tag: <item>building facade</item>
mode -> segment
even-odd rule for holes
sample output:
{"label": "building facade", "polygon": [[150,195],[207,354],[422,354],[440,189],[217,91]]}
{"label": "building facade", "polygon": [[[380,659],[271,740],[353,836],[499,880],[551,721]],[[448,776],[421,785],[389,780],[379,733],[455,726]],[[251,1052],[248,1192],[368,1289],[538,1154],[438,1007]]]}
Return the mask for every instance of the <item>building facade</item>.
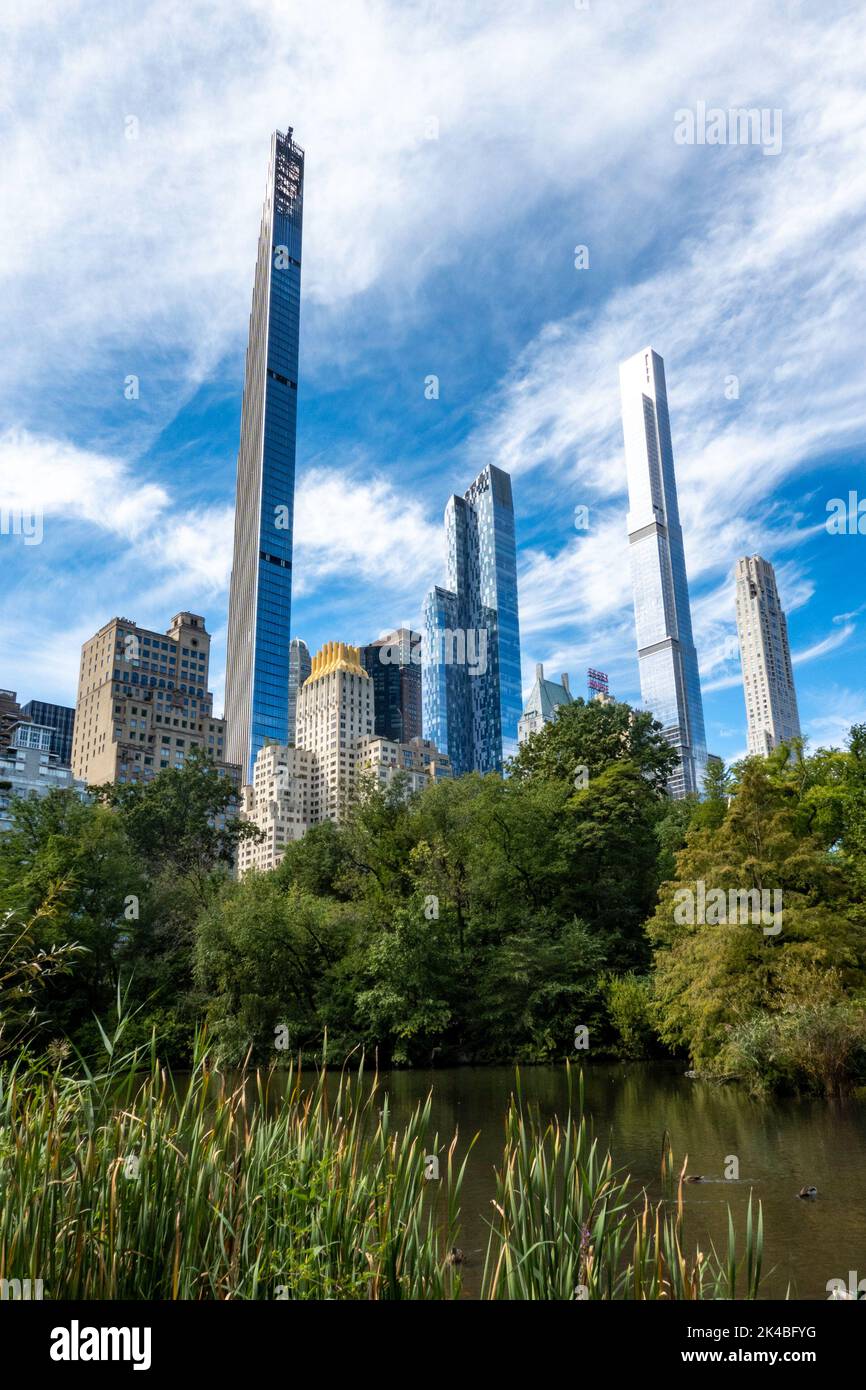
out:
{"label": "building facade", "polygon": [[0,742],[0,834],[11,828],[11,803],[16,798],[25,799],[44,796],[53,789],[72,790],[83,799],[85,795],[84,783],[74,778],[70,767],[61,763],[58,754],[51,750],[55,730],[51,726],[38,724],[27,718],[7,729],[6,735]]}
{"label": "building facade", "polygon": [[243,788],[241,810],[242,817],[254,823],[263,831],[264,837],[261,841],[241,840],[238,846],[237,868],[241,877],[251,869],[266,870],[275,868],[282,858],[287,844],[303,837],[310,825],[310,793],[314,763],[313,754],[304,749],[276,744],[265,744],[257,756],[252,782]]}
{"label": "building facade", "polygon": [[202,616],[185,612],[176,615],[166,633],[143,628],[128,619],[117,616],[103,626],[82,648],[72,748],[72,766],[75,777],[90,785],[109,782],[146,783],[167,767],[181,767],[195,746],[211,755],[221,773],[239,781],[239,767],[226,763],[226,721],[213,715],[213,697],[208,688],[210,639]]}
{"label": "building facade", "polygon": [[230,739],[229,760],[242,766],[244,783],[250,783],[255,757],[267,738],[285,744],[288,740],[292,566],[304,158],[290,128],[286,134],[274,132],[259,240],[246,361],[237,472],[233,558],[229,607],[226,684],[226,715]]}
{"label": "building facade", "polygon": [[26,721],[28,717],[17,699],[17,692],[7,689],[0,689],[0,746],[4,746],[11,741],[13,732],[19,723]]}
{"label": "building facade", "polygon": [[535,683],[526,702],[518,727],[518,740],[520,744],[526,743],[531,734],[538,732],[555,717],[559,707],[573,702],[568,673],[562,673],[559,684],[545,678],[543,664],[537,662]]}
{"label": "building facade", "polygon": [[26,703],[23,708],[25,714],[34,722],[52,728],[52,738],[51,751],[56,754],[61,765],[71,766],[75,708],[32,699]]}
{"label": "building facade", "polygon": [[423,727],[422,694],[422,635],[405,628],[401,628],[361,648],[361,663],[373,681],[374,691],[374,733],[382,738],[399,743],[422,737]]}
{"label": "building facade", "polygon": [[311,673],[297,696],[296,745],[312,754],[314,761],[311,777],[309,805],[311,824],[329,819],[338,822],[344,817],[356,786],[359,740],[374,733],[373,682],[361,664],[359,648],[341,642],[329,642],[313,657]]}
{"label": "building facade", "polygon": [[430,783],[453,775],[449,756],[440,752],[432,741],[417,737],[405,742],[394,741],[374,735],[360,739],[358,745],[358,774],[373,773],[380,784],[391,785],[399,774],[408,793],[420,791]]}
{"label": "building facade", "polygon": [[736,613],[748,729],[748,750],[750,754],[765,756],[777,746],[800,737],[801,731],[792,667],[786,618],[780,602],[773,565],[758,555],[739,559],[736,566]]}
{"label": "building facade", "polygon": [[510,476],[492,465],[483,469],[463,497],[452,496],[445,509],[447,587],[433,589],[425,599],[424,663],[422,681],[425,736],[450,757],[456,776],[470,771],[502,773],[505,761],[516,753],[522,702],[514,513]]}
{"label": "building facade", "polygon": [[620,377],[629,502],[628,529],[642,703],[662,725],[667,739],[676,750],[680,761],[667,789],[673,797],[702,792],[707,760],[704,720],[697,657],[693,641],[687,576],[679,515],[663,359],[650,347],[621,364]]}
{"label": "building facade", "polygon": [[251,869],[268,870],[279,864],[288,843],[302,837],[310,827],[328,820],[340,823],[360,790],[363,776],[373,773],[381,784],[389,784],[402,772],[407,792],[419,790],[433,780],[451,775],[450,759],[421,736],[405,742],[383,739],[374,733],[374,682],[361,663],[361,650],[343,642],[328,642],[312,660],[311,672],[298,692],[295,746],[267,742],[256,756],[252,782],[243,788],[242,816],[256,824],[265,836],[259,843],[241,842],[238,849],[238,871],[241,876]]}
{"label": "building facade", "polygon": [[287,744],[295,744],[297,701],[298,692],[311,673],[311,657],[306,642],[295,637],[290,643],[289,664],[288,711],[287,728]]}

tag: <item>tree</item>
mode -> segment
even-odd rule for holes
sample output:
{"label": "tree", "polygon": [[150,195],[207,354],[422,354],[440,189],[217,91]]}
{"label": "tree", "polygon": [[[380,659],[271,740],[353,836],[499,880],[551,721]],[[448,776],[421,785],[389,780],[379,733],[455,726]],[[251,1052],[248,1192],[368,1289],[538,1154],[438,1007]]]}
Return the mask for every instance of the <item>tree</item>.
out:
{"label": "tree", "polygon": [[510,775],[520,781],[535,778],[565,781],[573,786],[578,769],[585,769],[590,780],[615,763],[630,762],[659,794],[663,792],[677,762],[677,756],[663,735],[661,724],[647,711],[637,711],[621,702],[585,701],[579,698],[568,705],[560,705],[553,720],[523,743],[509,766]]}
{"label": "tree", "polygon": [[275,875],[253,872],[231,887],[204,912],[195,929],[195,978],[205,997],[208,1022],[221,1058],[238,1064],[251,1048],[255,1058],[264,1062],[293,1051],[319,1048],[327,1019],[326,1000],[332,975],[336,976],[351,944],[351,911],[315,897],[292,885],[287,892]]}
{"label": "tree", "polygon": [[[850,878],[826,833],[829,820],[815,816],[813,769],[803,769],[803,759],[783,751],[767,760],[749,759],[735,769],[732,800],[722,825],[692,831],[677,859],[677,881],[666,884],[647,930],[655,948],[654,992],[662,1037],[668,1044],[685,1046],[696,1063],[718,1071],[734,1069],[730,1035],[759,1014],[779,1014],[815,987],[803,982],[825,977],[839,997],[862,988],[866,980],[866,925],[860,920]],[[724,911],[725,920],[688,920],[688,893],[696,903],[701,884],[705,895],[716,889],[724,893],[781,892],[781,930],[772,922],[743,920],[744,913]]]}
{"label": "tree", "polygon": [[215,869],[232,865],[239,840],[259,837],[261,833],[251,822],[242,821],[237,814],[237,795],[231,780],[220,772],[208,754],[195,747],[182,768],[165,768],[149,784],[106,784],[91,789],[96,799],[115,810],[135,852],[147,866],[149,876],[154,879],[165,873],[183,875],[198,889],[203,905],[208,901],[208,879]]}
{"label": "tree", "polygon": [[73,792],[55,789],[45,796],[13,803],[11,828],[0,839],[0,906],[34,922],[33,939],[36,946],[48,950],[58,941],[77,941],[84,949],[70,970],[50,979],[44,992],[45,1011],[58,1034],[73,1035],[110,1004],[117,992],[124,946],[130,924],[126,916],[130,903],[140,904],[146,896],[146,882],[139,863],[115,814],[105,806],[82,803]]}

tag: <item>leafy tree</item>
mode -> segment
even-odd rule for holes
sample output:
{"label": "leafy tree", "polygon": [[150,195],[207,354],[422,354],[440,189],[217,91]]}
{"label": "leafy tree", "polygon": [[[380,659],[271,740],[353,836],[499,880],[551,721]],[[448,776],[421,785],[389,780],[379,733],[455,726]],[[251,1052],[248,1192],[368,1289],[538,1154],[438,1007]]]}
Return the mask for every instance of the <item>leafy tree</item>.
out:
{"label": "leafy tree", "polygon": [[258,1060],[273,1060],[278,1037],[288,1052],[319,1047],[327,1018],[323,1005],[332,973],[336,974],[349,944],[351,921],[344,910],[292,886],[286,891],[274,874],[251,873],[207,909],[197,924],[195,947],[195,977],[207,1000],[207,1019],[221,1057],[237,1064],[250,1049]]}
{"label": "leafy tree", "polygon": [[[773,1014],[789,1008],[793,998],[804,998],[805,980],[827,975],[839,995],[861,989],[866,981],[866,924],[859,920],[850,880],[840,859],[812,810],[810,777],[803,775],[802,759],[782,750],[777,758],[747,760],[735,770],[734,795],[722,825],[690,832],[686,848],[677,856],[677,880],[664,886],[648,931],[655,948],[654,990],[662,1037],[668,1044],[685,1046],[697,1064],[720,1071],[735,1069],[729,1043],[732,1032],[760,1013]],[[779,933],[760,922],[716,924],[684,920],[682,889],[697,893],[698,880],[709,890],[782,890],[782,929]]]}
{"label": "leafy tree", "polygon": [[197,888],[203,905],[209,900],[208,881],[215,868],[232,866],[239,841],[261,836],[256,826],[237,817],[236,794],[232,781],[221,774],[211,758],[199,748],[194,748],[182,768],[163,769],[149,784],[107,784],[90,789],[98,800],[115,810],[134,851],[146,866],[152,879],[164,874],[181,875]]}
{"label": "leafy tree", "polygon": [[519,780],[537,777],[574,784],[577,769],[586,768],[590,780],[615,763],[628,762],[635,766],[657,792],[663,791],[677,763],[676,754],[663,735],[661,724],[647,711],[637,711],[625,703],[578,700],[559,706],[554,719],[524,743],[509,766],[511,776]]}
{"label": "leafy tree", "polygon": [[77,941],[84,949],[70,970],[51,979],[44,992],[45,1009],[57,1032],[72,1036],[112,1002],[120,979],[121,959],[129,925],[127,915],[130,905],[145,899],[147,883],[118,818],[106,806],[83,804],[73,792],[55,789],[42,798],[25,799],[12,804],[12,828],[0,838],[0,906],[34,921],[34,943],[45,950],[52,949],[57,941]]}

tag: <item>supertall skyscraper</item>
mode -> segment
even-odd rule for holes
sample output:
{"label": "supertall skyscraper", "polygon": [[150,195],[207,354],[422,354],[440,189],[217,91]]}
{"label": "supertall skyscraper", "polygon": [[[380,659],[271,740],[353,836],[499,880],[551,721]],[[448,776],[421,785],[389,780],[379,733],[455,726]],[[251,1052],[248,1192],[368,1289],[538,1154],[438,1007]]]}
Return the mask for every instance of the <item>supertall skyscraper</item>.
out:
{"label": "supertall skyscraper", "polygon": [[270,163],[259,239],[246,360],[237,479],[233,560],[230,592],[226,684],[226,714],[230,761],[241,764],[243,782],[251,780],[254,759],[268,737],[284,745],[288,738],[289,666],[293,529],[304,157],[291,130],[272,135]]}
{"label": "supertall skyscraper", "polygon": [[673,797],[702,792],[707,760],[704,720],[697,657],[693,641],[682,533],[680,528],[663,359],[650,347],[620,364],[620,377],[629,501],[628,528],[642,702],[663,725],[665,736],[678,753],[679,765],[668,785]]}
{"label": "supertall skyscraper", "polygon": [[448,588],[434,588],[425,599],[425,645],[422,680],[425,736],[450,756],[455,776],[474,770],[484,773],[503,770],[503,761],[517,753],[518,724],[522,714],[521,672],[514,516],[510,476],[492,465],[484,468],[463,497],[451,496],[445,511]]}
{"label": "supertall skyscraper", "polygon": [[777,745],[800,737],[800,726],[786,621],[780,602],[773,565],[757,555],[740,559],[736,566],[736,612],[748,726],[748,749],[750,754],[765,756]]}

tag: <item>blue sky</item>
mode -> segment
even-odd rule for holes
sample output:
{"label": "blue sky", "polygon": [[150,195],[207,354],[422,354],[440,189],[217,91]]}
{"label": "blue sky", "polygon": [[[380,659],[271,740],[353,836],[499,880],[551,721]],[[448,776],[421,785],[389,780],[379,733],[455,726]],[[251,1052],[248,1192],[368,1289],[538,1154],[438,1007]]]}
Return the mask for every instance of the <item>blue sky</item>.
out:
{"label": "blue sky", "polygon": [[[43,543],[0,533],[0,684],[29,697],[74,703],[80,643],[116,613],[160,629],[183,607],[203,613],[214,636],[213,682],[221,706],[235,464],[252,277],[271,129],[291,124],[307,155],[292,633],[316,648],[325,639],[364,641],[401,622],[418,624],[425,588],[444,579],[442,508],[489,461],[512,472],[517,518],[524,687],[530,689],[536,660],[583,690],[587,665],[608,670],[617,697],[639,701],[628,562],[617,364],[650,343],[664,356],[709,747],[731,759],[745,751],[745,718],[735,641],[732,564],[755,550],[774,562],[789,621],[803,728],[815,744],[840,743],[849,724],[866,718],[866,536],[828,536],[826,502],[866,488],[864,205],[866,201],[866,13],[858,3],[735,2],[722,7],[640,0],[387,4],[361,0],[168,4],[150,0],[103,9],[57,0],[48,25],[32,6],[7,7],[0,37],[3,214],[0,223],[0,508],[43,508]],[[675,112],[701,103],[780,110],[783,146],[676,144]],[[589,530],[574,530],[574,506],[589,506]],[[425,400],[425,377],[439,376],[440,399]],[[124,379],[139,376],[139,400],[124,399]],[[589,247],[589,269],[574,268],[576,245]]]}

